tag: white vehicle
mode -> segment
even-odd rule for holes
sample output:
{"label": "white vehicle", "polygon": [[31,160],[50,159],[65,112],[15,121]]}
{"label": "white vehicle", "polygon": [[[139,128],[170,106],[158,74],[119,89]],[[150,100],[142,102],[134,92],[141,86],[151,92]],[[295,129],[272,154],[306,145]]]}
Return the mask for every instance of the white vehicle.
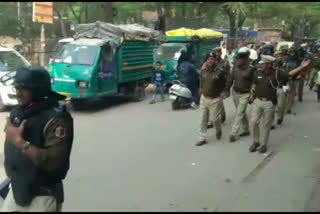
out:
{"label": "white vehicle", "polygon": [[25,66],[30,66],[31,64],[21,55],[16,51],[13,49],[8,48],[1,46],[0,47],[0,79],[10,79],[9,81],[5,81],[5,82],[0,81],[0,112],[4,111],[5,110],[7,106],[13,106],[17,105],[16,93],[15,89],[12,84],[13,84],[13,79],[11,78],[5,78],[5,76],[9,76],[13,77],[15,75],[15,71],[20,67]]}
{"label": "white vehicle", "polygon": [[172,105],[172,109],[175,110],[179,108],[187,107],[191,106],[191,105],[193,102],[192,94],[190,90],[178,80],[174,80],[176,81],[173,81],[173,85],[169,88],[169,99]]}

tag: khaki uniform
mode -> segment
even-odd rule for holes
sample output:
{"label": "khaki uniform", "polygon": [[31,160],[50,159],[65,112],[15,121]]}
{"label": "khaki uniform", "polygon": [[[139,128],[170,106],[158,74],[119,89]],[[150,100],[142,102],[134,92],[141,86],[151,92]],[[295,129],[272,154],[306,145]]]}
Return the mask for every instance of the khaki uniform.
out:
{"label": "khaki uniform", "polygon": [[284,92],[283,88],[278,88],[277,91],[277,96],[278,102],[276,108],[277,118],[279,119],[283,119],[285,114],[286,106],[287,96],[287,92]]}
{"label": "khaki uniform", "polygon": [[250,94],[251,93],[242,94],[238,93],[233,90],[232,96],[233,94],[233,100],[236,107],[236,116],[235,116],[231,132],[231,135],[236,136],[239,132],[241,125],[242,125],[243,132],[249,132],[249,124],[246,113],[246,109],[249,102]]}
{"label": "khaki uniform", "polygon": [[208,98],[203,95],[202,94],[200,101],[200,109],[201,113],[200,118],[200,129],[199,131],[200,141],[202,141],[206,140],[207,128],[209,120],[209,118],[212,120],[217,132],[221,132],[221,127],[220,116],[222,112],[223,104],[222,99],[219,97],[214,99]]}
{"label": "khaki uniform", "polygon": [[[286,111],[292,110],[291,109],[294,103],[296,94],[297,94],[298,81],[297,78],[296,80],[297,76],[295,76],[291,78],[289,82],[289,89],[287,97]],[[291,58],[291,60],[286,62],[286,72],[290,72],[292,70],[298,67],[299,65],[297,62],[297,60],[292,60]]]}
{"label": "khaki uniform", "polygon": [[205,140],[209,118],[213,123],[216,129],[217,133],[221,131],[221,124],[220,117],[222,113],[223,104],[221,96],[220,96],[225,86],[226,78],[226,72],[217,66],[212,68],[206,68],[202,70],[200,75],[201,89],[200,109],[201,113],[200,118],[200,132],[199,130],[200,142]]}
{"label": "khaki uniform", "polygon": [[[228,76],[230,71],[230,66],[229,66],[227,61],[223,59],[220,59],[220,61],[217,66],[221,67],[221,69],[225,69],[224,70]],[[223,101],[222,99],[222,108],[221,117],[226,117],[226,113]],[[212,121],[214,121],[213,119]]]}
{"label": "khaki uniform", "polygon": [[[276,73],[274,70],[267,74],[258,69],[253,83],[256,85],[256,98],[254,101],[252,111],[252,121],[253,131],[254,143],[260,143],[260,141],[262,145],[267,145],[269,137],[271,127],[273,123],[275,114],[275,110],[277,103],[277,89],[279,86],[280,82],[285,82],[289,77],[288,73],[278,70]],[[261,122],[262,127],[261,140],[260,137],[260,128],[259,126]]]}
{"label": "khaki uniform", "polygon": [[13,195],[11,188],[7,196],[1,209],[1,212],[61,212],[62,206],[62,204],[58,204],[55,198],[51,196],[36,196],[33,200],[29,206],[23,207],[16,204]]}
{"label": "khaki uniform", "polygon": [[291,79],[289,82],[289,89],[287,98],[286,111],[292,110],[291,109],[294,103],[296,94],[297,92],[298,81],[294,79]]}
{"label": "khaki uniform", "polygon": [[[67,143],[70,142],[70,138],[73,138],[73,121],[72,117],[65,117],[58,119],[54,118],[49,121],[46,125],[43,131],[43,135],[45,140],[45,149],[40,153],[40,157],[38,161],[33,163],[38,167],[41,168],[45,171],[49,171],[55,168],[65,156],[68,150],[67,147],[68,147]],[[11,188],[6,198],[3,203],[1,210],[1,212],[32,212],[30,211],[39,212],[60,212],[62,208],[63,199],[63,195],[58,195],[57,197],[51,196],[37,196],[34,198],[29,206],[21,207],[15,202]]]}
{"label": "khaki uniform", "polygon": [[225,90],[228,94],[231,87],[233,85],[232,93],[233,99],[236,109],[236,114],[230,135],[237,136],[239,131],[242,124],[243,132],[249,132],[249,125],[248,120],[246,114],[246,109],[249,102],[250,96],[250,90],[252,86],[255,71],[257,70],[251,65],[245,69],[241,69],[237,67],[234,67],[228,79]]}
{"label": "khaki uniform", "polygon": [[[253,105],[252,114],[252,118],[253,134],[254,142],[259,142],[263,145],[267,145],[269,139],[270,129],[274,120],[275,109],[275,105],[270,101],[267,100],[255,99]],[[261,142],[260,140],[260,129],[259,124],[262,123],[262,134]]]}
{"label": "khaki uniform", "polygon": [[[281,81],[280,80],[277,90],[277,100],[276,111],[277,119],[283,119],[285,114],[287,98],[287,91],[285,92],[283,88],[283,86],[287,85],[289,79],[285,79]],[[286,64],[283,64],[279,66],[275,66],[275,68],[276,72],[280,71],[282,72],[286,72],[285,69]]]}

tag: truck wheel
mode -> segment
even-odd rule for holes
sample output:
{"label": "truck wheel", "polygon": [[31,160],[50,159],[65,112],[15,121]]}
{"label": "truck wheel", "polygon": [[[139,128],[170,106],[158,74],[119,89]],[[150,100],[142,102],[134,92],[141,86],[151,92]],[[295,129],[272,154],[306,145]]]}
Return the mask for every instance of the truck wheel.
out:
{"label": "truck wheel", "polygon": [[0,98],[0,112],[2,112],[6,110],[6,107],[3,103],[1,95]]}
{"label": "truck wheel", "polygon": [[83,99],[71,99],[71,104],[73,109],[76,111],[82,110],[84,108],[85,100]]}
{"label": "truck wheel", "polygon": [[144,100],[145,98],[145,89],[141,86],[136,86],[134,90],[134,94],[133,97],[134,101],[139,102]]}

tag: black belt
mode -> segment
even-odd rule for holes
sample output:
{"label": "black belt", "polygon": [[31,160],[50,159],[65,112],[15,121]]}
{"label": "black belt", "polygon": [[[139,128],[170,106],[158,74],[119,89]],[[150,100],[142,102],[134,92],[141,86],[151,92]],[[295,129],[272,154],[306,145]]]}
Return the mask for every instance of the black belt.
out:
{"label": "black belt", "polygon": [[239,94],[245,94],[250,93],[250,90],[246,91],[237,91],[235,88],[234,91]]}
{"label": "black belt", "polygon": [[260,99],[262,101],[271,101],[271,100],[266,98],[262,98],[258,97],[258,99]]}

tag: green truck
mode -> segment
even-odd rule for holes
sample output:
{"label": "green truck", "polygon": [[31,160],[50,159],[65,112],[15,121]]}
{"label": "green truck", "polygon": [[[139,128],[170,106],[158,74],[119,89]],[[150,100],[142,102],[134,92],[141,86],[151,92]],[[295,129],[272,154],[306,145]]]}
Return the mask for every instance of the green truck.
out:
{"label": "green truck", "polygon": [[144,90],[146,85],[152,81],[153,73],[153,53],[157,43],[161,37],[160,32],[137,25],[123,25],[119,27],[108,23],[98,23],[81,25],[75,36],[75,41],[65,45],[58,55],[52,61],[48,67],[48,71],[51,77],[53,90],[66,96],[71,99],[71,103],[75,109],[81,108],[84,102],[89,99],[114,95],[127,95],[132,97],[137,101],[143,100],[145,96]]}
{"label": "green truck", "polygon": [[154,52],[154,61],[160,61],[162,64],[162,68],[165,73],[166,83],[167,87],[170,87],[172,81],[176,79],[176,75],[178,60],[180,56],[182,50],[192,53],[196,69],[200,69],[204,58],[207,53],[212,51],[212,49],[216,47],[220,47],[220,42],[221,44],[222,39],[201,39],[197,37],[175,36],[168,36],[166,42],[161,44]]}

